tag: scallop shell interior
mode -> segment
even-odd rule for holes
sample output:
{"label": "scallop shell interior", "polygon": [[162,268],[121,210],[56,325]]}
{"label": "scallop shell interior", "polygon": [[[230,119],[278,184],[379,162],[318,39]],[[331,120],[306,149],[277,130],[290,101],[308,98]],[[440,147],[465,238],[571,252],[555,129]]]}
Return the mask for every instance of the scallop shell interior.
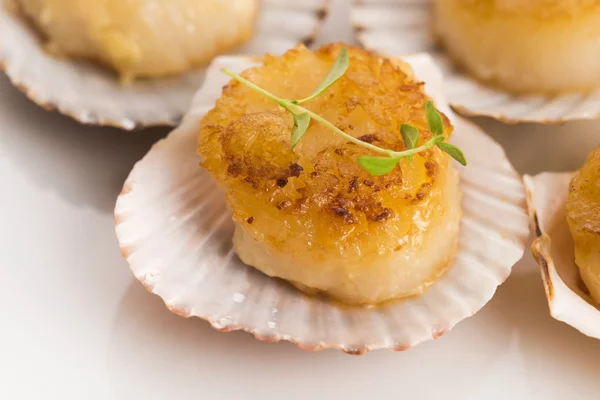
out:
{"label": "scallop shell interior", "polygon": [[462,69],[456,67],[444,51],[438,46],[432,28],[432,16],[433,0],[354,0],[351,17],[357,39],[364,47],[384,54],[410,54],[418,52],[429,52],[444,72],[447,93],[451,106],[464,115],[490,117],[509,123],[530,122],[551,124],[572,120],[600,119],[600,90],[587,94],[568,94],[551,97],[536,95],[515,95],[487,85],[477,80]]}
{"label": "scallop shell interior", "polygon": [[228,78],[218,70],[225,66],[237,72],[253,66],[252,60],[239,57],[219,57],[209,69],[205,84],[195,97],[193,104],[182,125],[153,147],[131,172],[117,201],[115,212],[117,234],[122,252],[135,275],[149,291],[160,296],[171,311],[186,317],[197,317],[207,320],[214,328],[225,331],[244,330],[265,341],[289,340],[304,349],[337,348],[351,354],[361,354],[374,349],[405,350],[423,341],[441,336],[461,320],[474,314],[490,300],[496,289],[510,274],[512,266],[522,257],[529,232],[523,183],[506,158],[502,148],[476,126],[455,116],[447,106],[443,96],[441,75],[428,55],[417,55],[406,59],[413,67],[418,77],[427,82],[427,92],[437,100],[438,105],[454,122],[456,128],[452,140],[466,152],[470,167],[459,167],[464,213],[456,258],[448,274],[419,297],[393,302],[374,308],[341,306],[320,298],[307,296],[283,281],[270,278],[240,261],[232,249],[233,222],[223,196],[209,175],[199,167],[196,145],[200,119],[213,106]]}
{"label": "scallop shell interior", "polygon": [[[139,80],[130,85],[122,85],[114,74],[90,63],[51,57],[41,48],[37,33],[0,2],[0,64],[14,85],[21,89],[34,102],[47,109],[54,109],[85,124],[109,125],[128,130],[146,126],[163,125],[176,126],[189,107],[194,94],[204,79],[205,69],[200,69],[176,76],[150,80]],[[300,2],[289,0],[263,0],[255,36],[251,41],[238,50],[241,54],[261,55],[267,52],[281,53],[299,42],[312,42],[326,15],[327,0],[312,0]]]}
{"label": "scallop shell interior", "polygon": [[532,246],[533,254],[540,265],[551,315],[556,319],[569,324],[588,336],[600,339],[600,308],[594,304],[580,276],[579,271],[574,259],[574,243],[566,219],[566,202],[570,182],[574,175],[571,171],[566,173],[544,173],[534,176],[524,176],[528,198],[530,219],[535,230],[536,238]]}

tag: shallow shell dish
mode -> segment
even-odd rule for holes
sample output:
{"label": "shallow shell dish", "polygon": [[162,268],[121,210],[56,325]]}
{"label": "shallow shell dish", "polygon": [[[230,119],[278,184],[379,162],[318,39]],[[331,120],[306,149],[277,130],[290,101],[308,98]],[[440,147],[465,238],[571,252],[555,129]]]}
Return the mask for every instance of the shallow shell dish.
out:
{"label": "shallow shell dish", "polygon": [[567,173],[544,173],[534,176],[524,176],[527,193],[530,219],[536,236],[532,248],[534,256],[540,265],[551,315],[556,319],[572,326],[588,336],[600,339],[600,309],[593,302],[581,278],[579,269],[575,263],[573,239],[566,218],[566,202],[571,181],[575,174],[570,172]]}
{"label": "shallow shell dish", "polygon": [[551,96],[534,94],[512,94],[479,81],[463,69],[456,66],[445,51],[438,46],[433,27],[433,0],[355,0],[351,16],[357,39],[364,47],[385,54],[410,54],[418,52],[430,52],[444,73],[449,100],[453,108],[465,115],[490,117],[509,123],[530,122],[551,124],[572,120],[593,119],[600,118],[600,89],[589,93],[576,93]]}
{"label": "shallow shell dish", "polygon": [[[176,76],[147,80],[139,80],[127,85],[121,84],[116,74],[94,64],[52,57],[42,47],[37,33],[21,19],[12,2],[0,2],[0,65],[12,82],[37,104],[49,110],[55,109],[85,124],[114,126],[126,130],[155,125],[177,125],[188,108],[194,94],[203,81],[205,69],[197,69]],[[281,53],[299,42],[311,43],[325,18],[328,0],[314,0],[299,2],[287,0],[267,0],[262,2],[256,29],[252,40],[237,50],[240,54],[261,55],[266,52]]]}
{"label": "shallow shell dish", "polygon": [[425,340],[439,337],[460,321],[474,314],[490,300],[496,289],[509,275],[512,267],[522,257],[529,232],[525,204],[525,192],[520,178],[510,164],[501,147],[474,125],[455,116],[448,107],[443,95],[441,74],[428,55],[418,55],[404,59],[413,67],[417,77],[426,82],[426,91],[456,127],[452,142],[464,149],[470,164],[467,168],[458,167],[461,181],[463,216],[456,258],[448,273],[421,296],[373,307],[342,306],[319,297],[308,296],[283,281],[270,278],[240,261],[232,249],[233,222],[223,196],[208,173],[200,168],[196,141],[201,117],[212,108],[229,78],[219,71],[222,66],[238,72],[257,64],[250,59],[238,57],[219,57],[209,69],[206,82],[194,99],[193,105],[180,127],[156,145],[132,170],[117,201],[115,212],[116,230],[122,252],[135,275],[149,291],[160,296],[170,310],[185,317],[197,317],[207,320],[214,328],[225,331],[244,330],[265,341],[288,340],[307,350],[335,348],[351,354],[360,354],[376,349],[405,350]]}

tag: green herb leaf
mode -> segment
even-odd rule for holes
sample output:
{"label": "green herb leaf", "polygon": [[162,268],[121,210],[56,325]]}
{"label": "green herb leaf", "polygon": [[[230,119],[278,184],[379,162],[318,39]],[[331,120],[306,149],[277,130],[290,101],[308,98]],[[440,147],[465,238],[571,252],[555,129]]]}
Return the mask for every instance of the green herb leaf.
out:
{"label": "green herb leaf", "polygon": [[346,48],[342,48],[334,64],[323,81],[310,97],[302,100],[289,100],[280,98],[239,75],[227,69],[221,69],[224,73],[258,93],[274,101],[293,115],[294,124],[291,134],[292,148],[296,146],[307,131],[312,120],[317,122],[333,131],[350,142],[374,152],[387,155],[389,157],[378,157],[366,156],[358,158],[357,162],[371,174],[377,176],[386,174],[393,170],[402,158],[406,158],[410,161],[413,156],[434,146],[438,146],[441,150],[447,153],[461,164],[466,166],[467,162],[463,152],[455,146],[444,142],[443,130],[444,130],[442,117],[430,100],[425,105],[426,116],[428,127],[434,136],[418,147],[419,133],[414,126],[407,124],[402,125],[400,130],[407,149],[401,151],[388,150],[366,142],[347,134],[321,116],[301,106],[300,103],[315,98],[336,82],[348,70],[349,58]]}
{"label": "green herb leaf", "polygon": [[462,151],[457,147],[451,144],[443,142],[444,143],[439,143],[438,146],[440,149],[448,154],[462,165],[465,166],[467,165],[467,161]]}
{"label": "green herb leaf", "polygon": [[434,105],[431,101],[427,101],[425,105],[426,117],[428,126],[430,131],[436,136],[442,135],[444,130],[443,125],[442,118]]}
{"label": "green herb leaf", "polygon": [[319,95],[333,85],[337,80],[343,76],[347,69],[349,65],[349,56],[346,48],[343,46],[336,60],[329,71],[325,78],[310,96],[304,99],[294,101],[295,104],[299,104],[313,99]]}
{"label": "green herb leaf", "polygon": [[401,134],[406,147],[406,149],[413,149],[416,147],[419,137],[419,133],[417,128],[409,124],[403,124],[401,127]]}
{"label": "green herb leaf", "polygon": [[369,156],[362,156],[357,159],[357,162],[366,170],[372,175],[377,176],[384,175],[391,171],[399,162],[400,158],[377,157]]}
{"label": "green herb leaf", "polygon": [[292,114],[294,119],[294,125],[291,134],[292,148],[294,148],[306,132],[311,122],[311,118],[309,114],[305,112],[301,114]]}

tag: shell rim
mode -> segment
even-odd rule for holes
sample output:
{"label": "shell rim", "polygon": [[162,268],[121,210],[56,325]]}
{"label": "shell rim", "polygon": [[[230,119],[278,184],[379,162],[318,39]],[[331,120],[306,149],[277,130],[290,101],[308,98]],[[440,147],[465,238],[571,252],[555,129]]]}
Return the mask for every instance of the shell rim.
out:
{"label": "shell rim", "polygon": [[[329,349],[338,350],[348,355],[358,356],[363,355],[375,350],[385,349],[392,352],[403,352],[409,350],[426,341],[425,339],[416,342],[411,345],[389,346],[366,345],[361,347],[351,348],[335,343],[321,343],[317,345],[309,345],[303,344],[301,340],[296,338],[278,333],[272,336],[261,336],[255,329],[237,324],[232,324],[225,327],[205,315],[192,315],[168,304],[164,297],[160,294],[153,291],[154,287],[145,280],[134,273],[134,277],[140,282],[147,292],[159,297],[169,312],[187,319],[197,318],[208,323],[210,327],[217,331],[224,333],[239,331],[245,332],[250,334],[259,341],[265,343],[276,343],[284,341],[294,344],[298,349],[309,352],[316,352]],[[460,322],[477,314],[488,303],[486,302],[479,307],[472,310],[468,315],[443,329],[431,332],[431,339],[437,340],[450,331]],[[130,253],[119,241],[119,247],[122,257],[126,260],[131,271],[133,271],[128,260]],[[499,279],[492,296],[494,296],[499,286],[507,280],[511,273],[514,264],[507,275]],[[136,182],[127,182],[123,188],[117,199],[128,192],[127,186]],[[115,214],[115,227],[119,222],[119,215]],[[523,247],[525,247],[525,242],[523,242]],[[162,140],[155,144],[162,142]]]}
{"label": "shell rim", "polygon": [[[36,97],[25,83],[16,79],[9,73],[5,60],[0,59],[0,69],[7,77],[13,86],[29,100],[46,111],[49,112],[58,112],[59,114],[70,118],[85,126],[89,126],[96,127],[96,126],[116,128],[123,131],[132,132],[138,131],[153,127],[171,127],[175,124],[181,121],[182,116],[177,116],[172,120],[165,119],[148,124],[141,123],[131,120],[124,121],[100,120],[96,114],[89,114],[90,120],[85,120],[76,114],[51,101],[43,101]],[[127,124],[124,122],[131,122],[131,124]]]}
{"label": "shell rim", "polygon": [[550,264],[554,270],[554,262],[550,253],[551,249],[546,247],[543,242],[543,238],[546,233],[542,230],[537,210],[534,201],[534,183],[528,184],[528,181],[532,181],[536,176],[524,175],[523,177],[525,184],[527,207],[531,228],[534,238],[530,247],[531,252],[540,269],[541,276],[545,291],[546,297],[548,302],[550,314],[554,317],[552,305],[555,299],[555,287],[550,272]]}

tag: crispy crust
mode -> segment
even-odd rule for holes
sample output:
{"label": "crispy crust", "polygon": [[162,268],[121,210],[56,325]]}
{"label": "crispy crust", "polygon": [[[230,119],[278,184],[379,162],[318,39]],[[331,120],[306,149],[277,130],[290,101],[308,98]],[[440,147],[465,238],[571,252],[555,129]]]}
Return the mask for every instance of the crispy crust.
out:
{"label": "crispy crust", "polygon": [[[346,235],[349,230],[360,232],[372,231],[392,220],[409,217],[418,206],[427,203],[436,184],[441,162],[445,156],[437,149],[424,152],[409,162],[405,160],[389,174],[378,177],[371,176],[357,164],[356,159],[370,152],[358,146],[348,143],[314,121],[299,145],[292,151],[290,143],[290,133],[293,122],[291,116],[274,103],[237,82],[229,82],[215,107],[203,120],[199,136],[199,151],[204,160],[203,164],[226,189],[229,202],[237,222],[252,219],[254,228],[261,219],[258,214],[266,213],[274,218],[285,219],[287,214],[301,226],[301,218],[321,221],[326,225],[327,235]],[[422,142],[432,136],[427,127],[423,106],[428,99],[423,90],[423,85],[391,61],[361,49],[348,47],[351,59],[349,71],[331,88],[317,99],[306,104],[307,108],[323,115],[346,132],[364,141],[389,149],[402,150],[405,146],[399,133],[400,124],[409,122],[419,127]],[[318,84],[339,52],[341,45],[328,45],[314,53],[300,45],[281,57],[266,56],[265,65],[245,71],[242,75],[284,98],[301,98]],[[448,120],[444,117],[447,136],[453,130]],[[307,73],[307,62],[315,73]],[[320,228],[303,226],[315,232]]]}

